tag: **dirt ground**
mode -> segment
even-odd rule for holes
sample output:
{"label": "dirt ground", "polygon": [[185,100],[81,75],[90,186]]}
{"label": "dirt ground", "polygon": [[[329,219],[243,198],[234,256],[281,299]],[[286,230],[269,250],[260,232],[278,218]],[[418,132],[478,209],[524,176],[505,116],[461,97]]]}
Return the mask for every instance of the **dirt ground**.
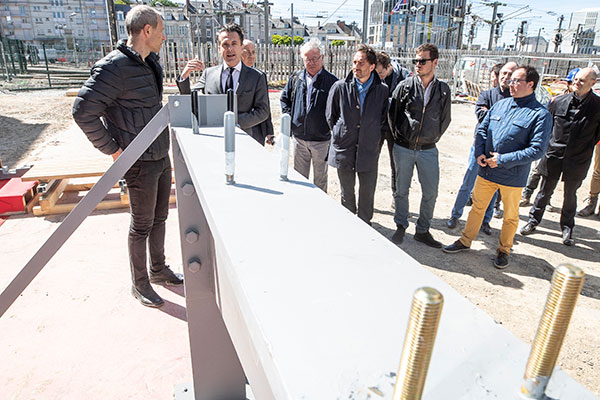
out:
{"label": "dirt ground", "polygon": [[[577,218],[575,231],[576,247],[562,246],[556,209],[547,212],[536,234],[526,237],[517,234],[510,267],[502,271],[495,269],[492,265],[502,221],[494,218],[491,223],[493,231],[491,236],[480,234],[469,252],[447,255],[438,250],[433,250],[413,240],[414,226],[417,217],[420,198],[420,188],[415,172],[410,197],[410,225],[402,249],[513,333],[528,344],[533,340],[548,292],[554,267],[568,261],[583,268],[587,275],[558,363],[568,374],[600,396],[600,288],[600,219],[594,217],[587,219]],[[0,156],[4,165],[12,168],[42,159],[97,153],[76,129],[72,129],[71,108],[74,97],[65,97],[64,90],[12,94],[0,93]],[[438,196],[431,233],[446,245],[457,239],[461,229],[448,230],[445,225],[462,179],[475,125],[473,106],[466,104],[452,104],[452,125],[439,143],[441,178]],[[386,151],[381,154],[373,227],[388,239],[394,231],[389,158]],[[329,194],[339,200],[339,187],[335,170],[329,169]],[[271,92],[271,109],[276,132],[279,126],[279,109],[278,94]],[[578,193],[580,207],[589,189],[589,176]],[[562,189],[558,189],[551,203],[557,208],[561,206]],[[521,208],[521,228],[526,221],[528,208]],[[467,207],[459,227],[464,226],[468,211]]]}

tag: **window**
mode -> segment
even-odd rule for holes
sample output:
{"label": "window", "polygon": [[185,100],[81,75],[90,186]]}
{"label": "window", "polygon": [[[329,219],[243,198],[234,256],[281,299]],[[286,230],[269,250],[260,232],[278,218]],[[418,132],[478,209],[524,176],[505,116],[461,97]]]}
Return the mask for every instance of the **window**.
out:
{"label": "window", "polygon": [[170,35],[169,36],[173,35],[173,26],[169,25],[168,24],[165,28],[165,31],[166,35]]}
{"label": "window", "polygon": [[179,26],[179,35],[181,36],[185,36],[186,34],[186,27],[184,26]]}
{"label": "window", "polygon": [[26,18],[22,18],[22,23],[28,23],[28,19]]}
{"label": "window", "polygon": [[63,0],[60,0],[60,6],[63,6]]}
{"label": "window", "polygon": [[53,30],[49,29],[48,28],[47,33],[52,33],[52,31]]}
{"label": "window", "polygon": [[19,6],[19,12],[21,15],[25,15],[26,14],[25,9],[25,7],[23,6]]}
{"label": "window", "polygon": [[40,6],[33,6],[33,10],[35,11],[39,11],[41,10]]}
{"label": "window", "polygon": [[47,16],[45,20],[47,21],[50,21],[50,18],[48,17]]}
{"label": "window", "polygon": [[212,37],[212,31],[211,29],[207,29],[206,31],[206,35],[208,38]]}
{"label": "window", "polygon": [[117,18],[119,21],[123,21],[124,20],[124,16],[122,11],[118,11],[117,14]]}
{"label": "window", "polygon": [[123,35],[125,35],[125,27],[123,25],[119,25],[119,33]]}

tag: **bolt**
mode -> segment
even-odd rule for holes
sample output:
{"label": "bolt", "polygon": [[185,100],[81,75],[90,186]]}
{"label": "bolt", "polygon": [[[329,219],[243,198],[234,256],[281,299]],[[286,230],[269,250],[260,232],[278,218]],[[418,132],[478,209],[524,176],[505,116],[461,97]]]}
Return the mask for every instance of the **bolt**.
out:
{"label": "bolt", "polygon": [[188,262],[188,268],[190,272],[195,273],[199,271],[201,267],[201,263],[198,259],[194,259]]}
{"label": "bolt", "polygon": [[421,399],[426,376],[434,344],[443,305],[443,295],[434,288],[424,287],[416,290],[414,296],[405,339],[393,395],[393,400],[416,399]]}
{"label": "bolt", "polygon": [[540,323],[532,347],[526,368],[524,379],[521,389],[522,397],[529,399],[543,399],[546,387],[549,381],[557,359],[573,312],[586,275],[581,269],[570,264],[561,264],[556,268],[552,278],[551,286]]}
{"label": "bolt", "polygon": [[185,239],[187,243],[192,244],[197,242],[199,238],[199,234],[196,230],[192,229],[191,229],[187,231],[185,235]]}
{"label": "bolt", "polygon": [[179,107],[180,105],[180,103],[177,99],[173,104],[175,108]]}
{"label": "bolt", "polygon": [[183,183],[182,190],[184,195],[189,196],[193,195],[195,192],[195,190],[193,184],[189,183],[185,183],[184,185]]}

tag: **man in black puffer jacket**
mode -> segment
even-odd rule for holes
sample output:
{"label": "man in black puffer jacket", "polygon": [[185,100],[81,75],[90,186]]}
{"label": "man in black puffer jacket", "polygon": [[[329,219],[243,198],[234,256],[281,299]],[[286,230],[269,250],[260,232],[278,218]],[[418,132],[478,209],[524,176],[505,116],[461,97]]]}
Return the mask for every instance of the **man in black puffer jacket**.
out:
{"label": "man in black puffer jacket", "polygon": [[414,239],[434,248],[441,248],[441,243],[434,239],[429,231],[438,191],[439,175],[438,153],[436,144],[450,124],[451,93],[447,84],[438,80],[434,74],[438,61],[438,49],[434,44],[426,43],[416,48],[416,58],[412,61],[415,65],[416,76],[407,78],[398,85],[392,96],[389,113],[389,121],[394,139],[393,153],[396,172],[395,212],[394,221],[398,227],[391,240],[397,244],[402,243],[408,223],[409,204],[408,200],[409,190],[415,165],[422,191],[419,218],[416,224]]}
{"label": "man in black puffer jacket", "polygon": [[[118,48],[96,63],[91,70],[91,76],[80,90],[73,106],[73,118],[95,147],[115,160],[162,107],[162,69],[158,62],[158,53],[165,39],[161,15],[151,8],[141,5],[132,8],[127,15],[126,22],[129,40],[119,42]],[[149,282],[171,285],[183,284],[182,275],[173,273],[165,263],[164,247],[165,235],[165,223],[168,213],[172,176],[169,154],[169,129],[165,129],[124,176],[129,190],[130,208],[132,216],[128,241],[129,255],[133,282],[132,293],[144,306],[159,307],[164,302],[153,289]],[[147,269],[146,249],[149,242],[151,267],[149,280]]]}

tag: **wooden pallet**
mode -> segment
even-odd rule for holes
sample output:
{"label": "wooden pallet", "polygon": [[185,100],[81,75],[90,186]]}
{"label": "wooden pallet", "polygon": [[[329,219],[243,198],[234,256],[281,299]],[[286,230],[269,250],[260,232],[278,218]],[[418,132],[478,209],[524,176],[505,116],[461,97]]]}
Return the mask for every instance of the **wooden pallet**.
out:
{"label": "wooden pallet", "polygon": [[[52,162],[43,162],[37,163],[21,177],[25,181],[37,180],[45,191],[37,194],[36,198],[27,206],[26,211],[38,216],[69,213],[75,206],[81,198],[70,193],[77,192],[83,195],[93,187],[97,178],[103,175],[112,164],[112,160],[108,159],[84,160],[77,162],[72,161],[68,163]],[[129,207],[129,198],[127,189],[116,184],[114,188],[120,191],[112,191],[97,205],[96,210],[104,210]],[[175,203],[174,193],[170,199],[170,203]]]}

